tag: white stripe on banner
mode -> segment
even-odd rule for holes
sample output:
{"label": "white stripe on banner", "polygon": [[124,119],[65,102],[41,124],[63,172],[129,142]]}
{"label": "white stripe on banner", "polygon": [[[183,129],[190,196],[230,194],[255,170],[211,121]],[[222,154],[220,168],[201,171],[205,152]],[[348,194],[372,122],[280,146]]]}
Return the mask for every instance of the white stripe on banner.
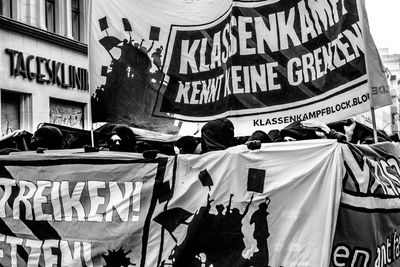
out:
{"label": "white stripe on banner", "polygon": [[400,199],[398,198],[389,198],[385,199],[369,196],[370,197],[364,196],[355,196],[342,192],[341,203],[349,205],[353,207],[359,208],[372,209],[370,210],[377,209],[388,209],[386,210],[395,209],[400,209]]}

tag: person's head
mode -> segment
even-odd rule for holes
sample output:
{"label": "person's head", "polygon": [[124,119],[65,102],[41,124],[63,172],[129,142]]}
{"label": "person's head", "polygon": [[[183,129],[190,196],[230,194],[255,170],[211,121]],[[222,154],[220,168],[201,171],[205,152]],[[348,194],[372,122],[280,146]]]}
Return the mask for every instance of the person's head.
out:
{"label": "person's head", "polygon": [[180,154],[191,154],[195,153],[196,147],[197,147],[199,143],[198,138],[191,136],[183,136],[177,140],[176,145],[179,148]]}
{"label": "person's head", "polygon": [[257,130],[249,137],[248,141],[252,141],[257,140],[261,141],[261,143],[268,143],[272,142],[271,138],[263,131],[259,130]]}
{"label": "person's head", "polygon": [[231,212],[232,215],[240,215],[240,212],[238,208],[233,208]]}
{"label": "person's head", "polygon": [[304,140],[315,139],[320,139],[325,137],[321,131],[320,135],[318,129],[316,129],[302,126],[300,121],[296,121],[283,128],[280,132],[281,137],[285,142],[290,141]]}
{"label": "person's head", "polygon": [[116,125],[113,129],[111,133],[108,141],[109,143],[109,149],[113,151],[134,152],[135,152],[136,138],[136,137],[133,131],[129,126],[125,125]]}
{"label": "person's head", "polygon": [[347,141],[351,142],[352,140],[356,125],[356,122],[354,120],[350,119],[349,120],[348,119],[344,125],[343,124],[344,133],[346,137]]}
{"label": "person's head", "polygon": [[216,204],[216,209],[218,213],[218,214],[222,214],[223,210],[224,210],[224,206],[222,204],[218,204],[217,206]]}
{"label": "person's head", "polygon": [[223,150],[229,147],[234,146],[234,127],[231,121],[225,118],[223,119],[218,119],[207,122],[201,129],[201,143],[202,153],[204,153],[212,151]]}
{"label": "person's head", "polygon": [[276,129],[275,129],[268,131],[268,136],[269,136],[272,142],[279,142],[283,141],[282,137],[280,135],[280,130]]}
{"label": "person's head", "polygon": [[62,149],[63,147],[63,143],[64,141],[62,133],[57,127],[49,125],[45,125],[36,130],[36,131],[31,138],[30,147],[32,149],[42,148],[46,148],[50,150],[53,149]]}

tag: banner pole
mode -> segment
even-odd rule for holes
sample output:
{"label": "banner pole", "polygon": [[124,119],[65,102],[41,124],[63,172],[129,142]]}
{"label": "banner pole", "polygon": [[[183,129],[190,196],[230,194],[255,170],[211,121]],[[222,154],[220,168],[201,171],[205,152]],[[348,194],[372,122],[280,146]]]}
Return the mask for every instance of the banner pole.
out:
{"label": "banner pole", "polygon": [[92,19],[92,0],[89,0],[89,10],[87,27],[88,37],[88,69],[89,77],[88,81],[89,87],[89,95],[88,114],[90,126],[90,130],[91,146],[94,147],[94,137],[93,126],[92,109],[90,83],[90,50],[90,43],[92,27],[90,27]]}
{"label": "banner pole", "polygon": [[358,2],[360,18],[360,22],[362,30],[364,47],[365,54],[364,52],[365,63],[367,78],[367,84],[370,97],[370,109],[372,120],[374,143],[378,142],[377,134],[376,121],[375,112],[374,101],[372,95],[371,84],[372,74],[370,73],[368,56],[368,44],[366,38],[367,33],[366,24],[367,23],[364,16],[367,16],[365,8],[365,1],[363,0],[359,0]]}
{"label": "banner pole", "polygon": [[376,124],[375,112],[375,108],[371,105],[371,113],[373,128],[374,143],[378,143],[377,129]]}

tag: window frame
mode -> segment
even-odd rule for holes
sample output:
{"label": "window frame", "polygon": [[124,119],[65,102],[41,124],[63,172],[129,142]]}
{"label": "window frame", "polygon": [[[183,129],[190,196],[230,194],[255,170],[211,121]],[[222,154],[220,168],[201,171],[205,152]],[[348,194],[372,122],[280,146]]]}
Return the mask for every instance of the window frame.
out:
{"label": "window frame", "polygon": [[[55,33],[57,32],[56,27],[56,1],[54,0],[45,0],[45,7],[44,5],[45,13],[45,23],[47,31]],[[47,4],[50,3],[52,4],[52,13],[53,21],[52,26],[53,30],[51,30],[49,29],[48,18],[48,13]]]}
{"label": "window frame", "polygon": [[[4,0],[5,4],[4,5],[3,0],[1,0],[0,3],[0,15],[6,17],[13,19],[13,1],[11,0]],[[8,7],[8,14],[4,14],[6,13],[4,11],[6,7]]]}
{"label": "window frame", "polygon": [[[82,37],[81,36],[81,5],[80,0],[76,0],[77,7],[73,5],[74,1],[75,0],[71,0],[71,26],[72,38],[77,41],[81,41]],[[76,29],[77,31],[74,35],[74,30],[76,25],[74,23],[74,16],[78,17],[77,18],[77,25]]]}
{"label": "window frame", "polygon": [[[19,126],[20,130],[23,129],[29,131],[33,130],[32,129],[32,95],[30,94],[23,93],[5,89],[0,89],[0,111],[3,101],[4,94],[5,95],[15,95],[12,97],[19,97],[19,101],[18,105],[19,111],[18,118],[19,116]],[[2,122],[3,113],[2,115],[0,112],[0,122]],[[0,134],[1,136],[2,134],[2,128]]]}

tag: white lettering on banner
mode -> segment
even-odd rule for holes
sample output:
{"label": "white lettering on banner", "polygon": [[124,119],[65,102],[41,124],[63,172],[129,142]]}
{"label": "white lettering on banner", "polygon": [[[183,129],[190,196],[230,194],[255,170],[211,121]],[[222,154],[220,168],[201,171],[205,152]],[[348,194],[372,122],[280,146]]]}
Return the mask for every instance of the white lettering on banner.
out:
{"label": "white lettering on banner", "polygon": [[[92,256],[92,244],[87,242],[77,242],[79,241],[72,242],[64,240],[44,240],[44,241],[0,235],[0,243],[1,249],[0,258],[4,258],[4,250],[10,249],[10,267],[16,267],[21,266],[18,261],[17,250],[18,246],[24,248],[28,255],[26,266],[30,266],[32,267],[36,266],[51,267],[57,265],[60,261],[61,267],[76,266],[82,266],[83,261],[87,267],[93,267]],[[39,261],[42,256],[45,264],[43,265],[39,265]],[[54,254],[55,248],[59,253]]]}
{"label": "white lettering on banner", "polygon": [[333,251],[332,258],[333,266],[338,267],[347,267],[345,266],[354,267],[358,266],[361,267],[367,267],[371,257],[371,253],[367,250],[356,248],[353,251],[345,245],[338,245]]}
{"label": "white lettering on banner", "polygon": [[397,261],[400,257],[400,240],[399,242],[400,237],[395,229],[392,233],[387,236],[383,243],[380,244],[376,249],[376,257],[374,267],[382,267],[389,266],[393,264],[398,264],[398,261]]}
{"label": "white lettering on banner", "polygon": [[[125,222],[134,222],[139,220],[141,191],[143,182],[128,182],[106,181],[70,182],[64,181],[60,182],[44,181],[39,180],[35,183],[28,181],[17,181],[9,179],[0,178],[0,186],[5,187],[0,193],[0,218],[5,218],[12,215],[13,219],[21,220],[20,208],[22,205],[25,209],[25,216],[21,219],[33,220],[32,212],[36,221],[70,221],[111,222],[115,220],[117,214],[120,221]],[[11,197],[12,188],[19,190],[17,195],[13,200]],[[11,202],[12,214],[7,214],[6,204]]]}
{"label": "white lettering on banner", "polygon": [[[289,80],[290,85],[296,86],[304,82],[309,82],[320,78],[327,74],[328,72],[340,67],[360,56],[360,51],[364,53],[364,47],[362,43],[362,37],[361,32],[358,28],[358,23],[353,25],[353,29],[355,29],[356,34],[353,34],[351,31],[347,30],[339,34],[337,38],[331,42],[314,50],[307,54],[303,54],[301,58],[295,57],[290,59],[287,66],[288,82]],[[352,47],[352,52],[348,49],[350,44]],[[345,57],[340,57],[339,50],[343,55]]]}
{"label": "white lettering on banner", "polygon": [[360,188],[360,193],[368,194],[368,186],[370,187],[369,191],[374,192],[380,186],[386,195],[396,196],[400,195],[400,167],[398,162],[395,158],[381,159],[378,161],[367,159],[364,155],[359,164],[357,161],[346,161],[346,165],[348,173],[352,176],[353,180],[358,183],[358,188]]}
{"label": "white lettering on banner", "polygon": [[[287,12],[283,11],[268,15],[268,20],[264,20],[263,17],[251,17],[239,16],[230,20],[222,30],[217,32],[209,38],[186,40],[181,40],[181,52],[179,73],[183,74],[203,72],[211,70],[220,67],[222,62],[226,62],[228,58],[237,53],[244,56],[258,54],[266,54],[266,47],[270,51],[274,52],[281,50],[288,49],[291,42],[294,46],[298,46],[315,38],[323,33],[322,27],[326,32],[328,27],[332,27],[340,21],[339,13],[342,17],[347,12],[343,4],[338,5],[339,0],[325,0],[321,1],[309,0],[308,1],[302,0]],[[232,37],[234,35],[228,30],[237,25],[238,33],[238,38]],[[301,37],[296,32],[295,25],[300,23],[301,29]],[[207,42],[212,40],[212,46],[206,46]],[[255,29],[254,32],[246,30],[250,28]],[[209,60],[206,60],[206,55],[210,56]],[[311,9],[311,14],[309,13],[307,8]],[[205,64],[206,61],[212,64]],[[206,50],[211,48],[211,52]]]}
{"label": "white lettering on banner", "polygon": [[312,119],[320,118],[321,117],[339,112],[361,104],[369,100],[369,94],[366,94],[359,97],[354,98],[350,100],[346,100],[333,106],[330,106],[312,111],[313,112],[308,112],[290,116],[276,117],[269,118],[263,119],[264,118],[257,119],[253,119],[253,127],[259,126],[263,126],[284,124],[288,124],[297,121]]}
{"label": "white lettering on banner", "polygon": [[[271,62],[263,64],[246,66],[232,66],[223,73],[216,77],[205,80],[184,82],[179,80],[178,91],[175,98],[175,102],[194,105],[211,103],[222,99],[233,94],[243,94],[272,91],[281,89],[282,87],[278,80],[278,72],[284,71],[290,85],[295,86],[316,80],[328,74],[329,72],[339,68],[357,58],[364,53],[364,48],[362,36],[360,29],[359,22],[352,25],[353,32],[346,30],[338,34],[337,38],[323,46],[317,48],[302,56],[290,58],[285,69],[278,66],[278,62]],[[216,58],[217,54],[221,57],[230,51],[229,47],[225,47],[225,54],[219,51],[220,45],[212,45],[212,47],[218,47],[218,51],[212,51],[211,65],[204,66],[205,48],[202,48],[200,40],[194,40],[189,47],[189,40],[182,40],[182,51],[186,51],[181,56],[181,67],[180,72],[184,74],[188,73],[188,66],[192,73],[196,73],[204,71],[209,71],[213,68],[219,67],[225,59]],[[255,54],[256,50],[245,46],[239,42],[239,46],[242,54]],[[239,17],[239,22],[243,20],[249,23],[250,19]],[[265,32],[262,41],[266,38],[267,34]],[[285,35],[292,36],[288,31]],[[261,23],[257,21],[256,28]],[[219,31],[215,36],[221,36]],[[221,84],[225,84],[224,88]]]}

